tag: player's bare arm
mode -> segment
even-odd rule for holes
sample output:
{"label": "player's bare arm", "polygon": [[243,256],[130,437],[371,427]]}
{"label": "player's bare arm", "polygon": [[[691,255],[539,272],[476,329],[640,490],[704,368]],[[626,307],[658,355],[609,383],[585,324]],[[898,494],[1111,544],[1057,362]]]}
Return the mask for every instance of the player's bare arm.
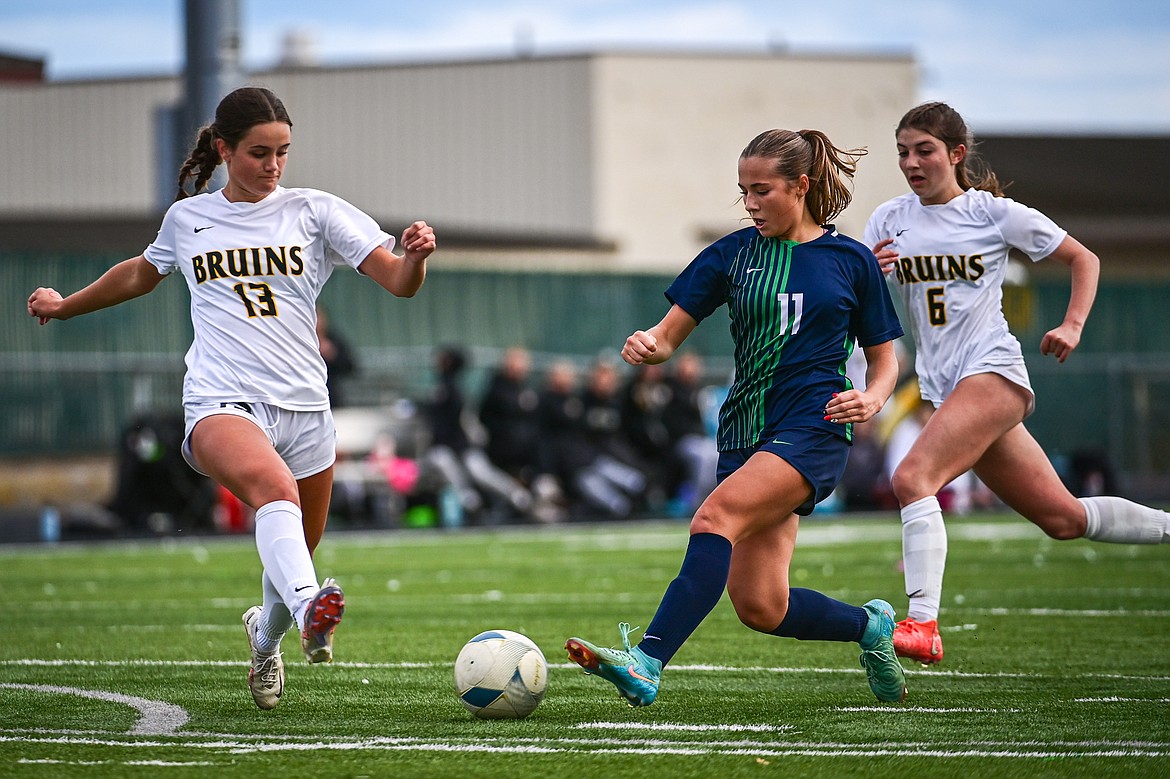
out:
{"label": "player's bare arm", "polygon": [[28,313],[44,325],[51,319],[63,320],[113,306],[148,293],[157,287],[165,277],[141,255],[121,262],[111,268],[95,281],[81,290],[64,298],[53,288],[38,288],[28,299]]}
{"label": "player's bare arm", "polygon": [[652,364],[659,364],[669,359],[677,348],[697,326],[697,322],[679,306],[674,305],[657,325],[645,331],[639,330],[628,337],[621,351],[621,355],[624,361],[631,365]]}
{"label": "player's bare arm", "polygon": [[1049,258],[1069,267],[1071,272],[1071,285],[1070,298],[1063,322],[1057,327],[1047,332],[1041,340],[1040,349],[1042,354],[1053,356],[1062,364],[1079,344],[1084,327],[1096,296],[1100,270],[1100,262],[1098,256],[1071,236],[1066,236]]}
{"label": "player's bare arm", "polygon": [[399,243],[405,253],[401,256],[395,255],[384,247],[376,247],[359,266],[359,270],[395,296],[402,297],[412,297],[421,288],[426,276],[426,259],[435,251],[436,241],[434,230],[426,222],[416,221],[404,230]]}

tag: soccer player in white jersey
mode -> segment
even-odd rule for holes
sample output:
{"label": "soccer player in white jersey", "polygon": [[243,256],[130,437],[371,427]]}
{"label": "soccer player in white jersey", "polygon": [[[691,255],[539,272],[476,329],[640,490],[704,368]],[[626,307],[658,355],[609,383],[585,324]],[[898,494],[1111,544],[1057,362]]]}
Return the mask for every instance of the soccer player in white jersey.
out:
{"label": "soccer player in white jersey", "polygon": [[1063,363],[1078,345],[1097,290],[1099,258],[1043,214],[1003,196],[996,176],[973,156],[973,141],[963,118],[947,104],[932,102],[911,109],[895,130],[899,165],[912,191],[880,205],[870,218],[863,236],[904,303],[917,349],[916,366],[921,394],[937,408],[891,479],[901,510],[905,580],[909,601],[908,617],[898,624],[893,641],[898,654],[931,665],[944,657],[937,623],[948,542],[937,494],[948,483],[970,469],[1009,506],[1057,540],[1084,538],[1103,542],[1156,544],[1170,541],[1170,514],[1117,497],[1074,498],[1023,423],[1035,406],[1019,341],[1010,332],[1000,305],[1010,249],[1017,248],[1034,261],[1049,258],[1071,269],[1071,295],[1063,321],[1042,337],[1039,351]]}
{"label": "soccer player in white jersey", "polygon": [[[179,195],[166,214],[156,239],[142,255],[120,262],[84,289],[64,297],[51,288],[38,288],[28,299],[28,313],[44,324],[51,319],[67,319],[127,301],[152,291],[169,275],[178,270],[189,286],[194,339],[187,355],[183,397],[186,425],[183,453],[191,467],[210,476],[255,510],[256,541],[263,568],[263,606],[250,608],[243,617],[252,656],[248,685],[260,709],[275,708],[284,689],[285,673],[278,645],[294,622],[300,630],[304,655],[310,664],[333,660],[333,633],[344,612],[344,595],[332,578],[319,584],[311,555],[323,536],[333,479],[335,432],[326,389],[326,373],[315,330],[315,301],[336,264],[352,266],[398,297],[412,297],[424,282],[427,258],[435,249],[434,231],[424,222],[414,222],[401,234],[401,256],[391,252],[396,242],[367,215],[338,197],[312,189],[285,189],[279,185],[290,146],[292,123],[282,102],[268,89],[244,86],[220,101],[213,123],[201,129],[192,153],[179,171]],[[222,190],[206,192],[207,182],[222,161],[229,178]]]}

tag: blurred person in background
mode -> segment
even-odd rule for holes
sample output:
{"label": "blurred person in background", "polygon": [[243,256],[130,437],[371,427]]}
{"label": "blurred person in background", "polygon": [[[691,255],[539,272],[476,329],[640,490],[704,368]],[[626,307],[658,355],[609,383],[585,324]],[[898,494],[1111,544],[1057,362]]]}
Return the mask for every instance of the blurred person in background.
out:
{"label": "blurred person in background", "polygon": [[624,462],[607,449],[605,438],[597,426],[590,430],[589,424],[597,425],[599,418],[595,413],[590,423],[586,421],[586,404],[577,388],[576,367],[569,361],[558,361],[549,367],[540,405],[545,471],[554,474],[566,495],[577,517],[593,516],[598,512],[609,518],[628,518],[634,511],[646,487],[645,477],[638,469]]}
{"label": "blurred person in background", "polygon": [[341,408],[345,403],[344,381],[356,373],[358,368],[357,361],[346,339],[332,327],[324,309],[318,304],[316,329],[320,352],[326,367],[326,382],[331,408]]}
{"label": "blurred person in background", "polygon": [[493,464],[478,440],[473,441],[469,431],[477,423],[467,411],[461,381],[467,362],[466,352],[462,348],[448,346],[437,350],[435,357],[436,384],[427,408],[430,425],[430,444],[423,459],[434,466],[456,490],[464,512],[471,517],[484,510],[484,495],[502,503],[510,511],[512,519],[526,516],[532,508],[533,502],[528,490],[515,478]]}
{"label": "blurred person in background", "polygon": [[490,377],[479,403],[478,412],[480,421],[487,433],[486,452],[495,465],[525,483],[531,483],[540,468],[538,461],[541,437],[539,414],[539,392],[531,383],[531,356],[526,348],[515,346],[507,349]]}
{"label": "blurred person in background", "polygon": [[680,482],[685,466],[676,450],[667,419],[672,400],[673,390],[665,367],[660,365],[647,365],[631,374],[623,391],[622,424],[625,434],[639,458],[646,466],[648,482],[646,498],[650,511],[665,511],[674,487]]}
{"label": "blurred person in background", "polygon": [[707,390],[702,359],[693,352],[684,352],[672,360],[673,371],[666,377],[671,393],[667,403],[665,422],[672,449],[681,468],[671,486],[672,500],[672,514],[682,516],[691,514],[715,487],[718,462],[718,449],[715,437],[709,433],[706,417]]}

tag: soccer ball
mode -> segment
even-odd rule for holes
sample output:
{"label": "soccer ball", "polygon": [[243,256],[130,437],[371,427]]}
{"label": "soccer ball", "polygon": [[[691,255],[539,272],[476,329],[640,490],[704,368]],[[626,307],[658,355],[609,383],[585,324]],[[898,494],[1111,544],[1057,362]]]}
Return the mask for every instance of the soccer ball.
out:
{"label": "soccer ball", "polygon": [[546,660],[540,649],[524,635],[509,630],[489,630],[474,637],[464,645],[455,662],[454,677],[456,692],[465,708],[477,717],[487,719],[520,719],[529,715],[538,706],[546,690],[548,671]]}

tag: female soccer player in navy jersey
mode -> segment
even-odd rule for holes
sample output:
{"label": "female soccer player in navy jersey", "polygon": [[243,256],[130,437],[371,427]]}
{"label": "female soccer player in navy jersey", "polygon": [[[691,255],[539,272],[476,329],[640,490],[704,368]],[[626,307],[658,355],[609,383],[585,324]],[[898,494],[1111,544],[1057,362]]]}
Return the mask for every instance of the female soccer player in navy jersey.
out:
{"label": "female soccer player in navy jersey", "polygon": [[[247,87],[232,92],[219,103],[213,123],[203,128],[179,175],[179,195],[164,217],[157,239],[140,256],[118,263],[89,286],[64,298],[52,288],[38,288],[28,299],[28,312],[43,324],[112,306],[154,290],[167,275],[179,270],[190,289],[194,340],[188,354],[183,396],[186,424],[183,454],[192,467],[210,476],[255,510],[256,541],[263,568],[263,606],[250,608],[243,617],[252,656],[248,682],[256,704],[264,710],[277,706],[286,676],[278,646],[294,622],[301,630],[302,650],[309,663],[331,662],[333,633],[344,612],[344,594],[332,578],[318,584],[311,554],[323,536],[333,478],[335,435],[326,386],[326,371],[315,330],[315,300],[336,264],[354,267],[396,296],[413,296],[424,282],[427,258],[436,247],[432,228],[417,221],[402,233],[403,255],[392,254],[394,239],[356,207],[323,191],[279,187],[290,144],[292,123],[282,102],[268,89]],[[222,190],[202,193],[218,164],[225,163],[229,180]],[[196,195],[187,195],[190,180]]]}
{"label": "female soccer player in navy jersey", "polygon": [[[901,701],[905,695],[905,677],[892,648],[893,610],[884,600],[873,600],[861,607],[844,604],[813,590],[789,587],[789,568],[800,518],[831,493],[843,474],[854,425],[877,414],[893,390],[898,370],[892,344],[902,333],[886,286],[867,246],[837,233],[829,223],[850,203],[849,179],[863,150],[841,151],[820,131],[771,130],[756,137],[739,156],[739,188],[752,225],[726,236],[701,252],[665,292],[671,308],[656,326],[629,336],[620,354],[630,365],[655,364],[667,361],[698,324],[726,303],[735,345],[735,379],[719,416],[719,484],[698,509],[690,525],[690,541],[681,567],[638,645],[631,647],[629,623],[620,624],[625,650],[603,648],[576,637],[566,641],[568,656],[587,671],[611,681],[632,706],[650,705],[657,697],[662,669],[717,603],[725,587],[742,622],[756,631],[808,640],[859,642],[871,689],[881,701]],[[856,343],[868,358],[866,391],[854,389],[843,368]]]}
{"label": "female soccer player in navy jersey", "polygon": [[1063,363],[1077,346],[1096,293],[1100,259],[1042,213],[1004,197],[996,176],[973,158],[973,141],[964,119],[947,104],[931,101],[907,111],[896,130],[899,165],[912,191],[882,204],[870,217],[864,236],[905,303],[917,349],[916,366],[921,394],[937,408],[891,479],[901,510],[908,617],[897,625],[893,641],[898,654],[928,664],[940,662],[944,654],[937,623],[947,548],[946,533],[937,492],[970,469],[1005,503],[1056,539],[1087,538],[1102,542],[1155,544],[1170,542],[1170,514],[1115,497],[1073,497],[1023,423],[1035,404],[1019,341],[1010,332],[1000,304],[1010,249],[1017,248],[1036,262],[1047,257],[1071,269],[1070,299],[1063,321],[1043,336],[1039,350]]}

